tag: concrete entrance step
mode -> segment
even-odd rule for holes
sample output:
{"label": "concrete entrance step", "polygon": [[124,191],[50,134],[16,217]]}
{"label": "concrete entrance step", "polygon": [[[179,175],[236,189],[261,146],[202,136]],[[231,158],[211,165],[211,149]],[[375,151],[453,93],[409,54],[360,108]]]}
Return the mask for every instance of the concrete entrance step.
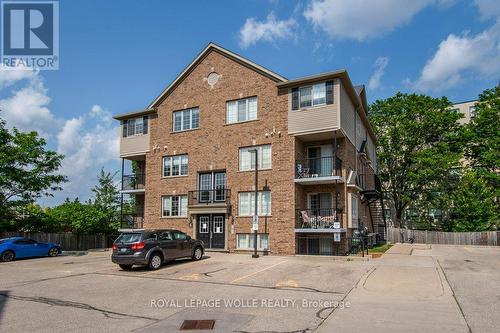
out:
{"label": "concrete entrance step", "polygon": [[231,251],[224,249],[219,249],[205,248],[205,252],[217,252],[224,253],[228,253]]}

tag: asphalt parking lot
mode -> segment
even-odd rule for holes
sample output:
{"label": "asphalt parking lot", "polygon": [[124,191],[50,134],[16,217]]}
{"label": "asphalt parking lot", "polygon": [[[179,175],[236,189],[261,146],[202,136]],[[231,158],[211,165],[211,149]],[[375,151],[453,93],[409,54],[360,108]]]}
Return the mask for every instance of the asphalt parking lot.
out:
{"label": "asphalt parking lot", "polygon": [[143,332],[167,332],[176,331],[184,319],[216,319],[216,327],[218,332],[239,331],[246,332],[269,331],[308,331],[318,326],[344,297],[364,273],[371,269],[367,261],[348,261],[325,258],[268,256],[253,260],[249,255],[217,253],[208,253],[203,260],[196,262],[185,260],[169,264],[156,271],[149,271],[141,267],[128,271],[123,271],[109,261],[110,252],[95,252],[81,257],[68,256],[23,260],[0,264],[0,272],[1,332],[49,332],[60,331],[99,332],[120,332],[132,330]]}
{"label": "asphalt parking lot", "polygon": [[200,332],[355,332],[367,330],[375,332],[409,331],[414,332],[496,332],[500,324],[500,274],[498,267],[500,248],[428,246],[427,245],[395,245],[383,258],[368,261],[358,260],[336,260],[326,257],[295,257],[269,256],[253,259],[248,254],[207,253],[204,259],[198,262],[187,260],[171,263],[156,271],[137,268],[131,271],[123,271],[110,262],[110,252],[94,252],[78,257],[68,256],[23,260],[0,264],[0,332],[127,332],[176,332],[184,320],[215,320],[214,330]]}

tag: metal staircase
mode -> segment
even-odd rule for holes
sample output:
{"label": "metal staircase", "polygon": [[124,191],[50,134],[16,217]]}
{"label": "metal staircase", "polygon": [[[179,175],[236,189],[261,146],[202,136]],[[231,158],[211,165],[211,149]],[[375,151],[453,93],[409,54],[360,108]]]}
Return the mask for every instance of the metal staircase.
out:
{"label": "metal staircase", "polygon": [[362,191],[362,201],[367,204],[369,208],[372,225],[374,232],[378,233],[378,242],[385,242],[387,234],[386,223],[382,191],[380,179],[375,174],[375,189],[373,189]]}

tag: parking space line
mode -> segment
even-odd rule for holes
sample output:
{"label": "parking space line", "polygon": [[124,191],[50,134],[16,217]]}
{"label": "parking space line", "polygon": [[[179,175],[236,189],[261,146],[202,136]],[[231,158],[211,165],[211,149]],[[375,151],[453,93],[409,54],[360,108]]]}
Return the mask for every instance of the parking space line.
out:
{"label": "parking space line", "polygon": [[182,280],[197,280],[199,279],[199,275],[201,274],[197,273],[193,273],[193,274],[180,277],[179,279]]}
{"label": "parking space line", "polygon": [[236,282],[247,278],[260,273],[267,270],[277,266],[287,261],[288,260],[284,260],[282,261],[277,263],[273,265],[267,267],[263,269],[252,273],[244,276],[242,276],[231,281],[230,283],[234,283]]}
{"label": "parking space line", "polygon": [[276,286],[278,288],[288,287],[293,288],[299,288],[299,284],[294,280],[289,280],[285,281],[282,281],[277,283]]}

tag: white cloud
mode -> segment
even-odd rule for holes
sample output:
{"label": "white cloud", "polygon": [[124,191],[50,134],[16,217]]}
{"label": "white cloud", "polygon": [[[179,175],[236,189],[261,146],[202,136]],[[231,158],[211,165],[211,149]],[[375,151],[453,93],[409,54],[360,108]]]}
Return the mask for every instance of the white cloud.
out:
{"label": "white cloud", "polygon": [[360,41],[380,36],[389,32],[400,26],[408,23],[412,17],[428,5],[434,2],[433,0],[379,0],[375,1],[357,0],[312,0],[304,12],[304,16],[313,24],[315,28],[324,31],[333,38],[346,39],[352,39]]}
{"label": "white cloud", "polygon": [[[77,197],[84,199],[89,197],[91,193],[90,190],[96,180],[97,175],[100,169],[111,162],[118,161],[119,151],[119,126],[108,121],[109,113],[98,105],[94,105],[87,113],[79,117],[66,120],[62,128],[57,137],[58,147],[57,151],[65,155],[60,172],[69,177],[69,182],[63,185],[64,189],[62,196]],[[115,167],[119,167],[116,162]]]}
{"label": "white cloud", "polygon": [[246,48],[260,41],[273,42],[279,39],[292,38],[294,35],[294,29],[296,24],[295,20],[291,18],[287,20],[277,20],[273,13],[272,13],[267,16],[266,20],[261,22],[256,20],[255,18],[248,18],[239,32],[239,43],[241,48]]}
{"label": "white cloud", "polygon": [[496,0],[475,0],[475,3],[479,10],[481,19],[486,20],[486,19],[495,18],[499,18],[500,16],[500,1]]}
{"label": "white cloud", "polygon": [[55,197],[41,200],[44,204],[58,204],[67,197],[73,198],[78,197],[84,201],[91,196],[91,189],[96,182],[98,172],[103,166],[110,171],[118,171],[119,141],[119,125],[113,121],[110,112],[97,104],[93,105],[87,112],[80,116],[69,119],[64,119],[56,117],[49,108],[51,99],[40,72],[11,70],[5,71],[0,70],[0,86],[5,87],[17,84],[14,90],[7,96],[0,100],[0,117],[5,119],[9,128],[16,127],[23,131],[37,130],[41,136],[47,137],[49,149],[56,146],[58,152],[65,155],[59,173],[68,176],[68,182],[61,185],[64,189],[53,193]]}
{"label": "white cloud", "polygon": [[80,143],[79,141],[79,134],[82,129],[84,122],[83,116],[78,118],[74,118],[66,121],[57,136],[58,147],[58,151],[63,154],[68,155],[74,154],[78,149]]}
{"label": "white cloud", "polygon": [[378,57],[375,62],[375,70],[369,81],[368,86],[369,88],[374,90],[379,88],[381,84],[381,79],[385,72],[385,69],[389,62],[389,58],[387,57]]}
{"label": "white cloud", "polygon": [[[6,120],[8,127],[15,127],[21,130],[26,131],[37,130],[41,136],[48,137],[58,126],[58,122],[48,107],[51,100],[48,94],[42,78],[38,72],[19,70],[9,70],[7,71],[0,71],[1,80],[4,85],[10,85],[23,80],[28,80],[27,85],[13,92],[11,96],[5,98],[0,100],[0,116]],[[18,74],[6,74],[3,72],[13,72]]]}
{"label": "white cloud", "polygon": [[414,83],[414,87],[420,90],[426,91],[433,90],[435,91],[448,89],[460,83],[465,76],[472,75],[483,77],[491,76],[500,73],[500,24],[498,21],[494,26],[487,30],[476,35],[469,35],[467,32],[459,36],[451,34],[439,44],[438,49],[432,58],[428,60],[421,72],[419,79]]}
{"label": "white cloud", "polygon": [[16,69],[5,69],[5,65],[4,67],[3,64],[0,64],[0,89],[10,86],[20,81],[27,79],[32,79],[38,75],[38,72],[31,69],[27,69],[16,67]]}
{"label": "white cloud", "polygon": [[90,113],[94,115],[100,114],[105,111],[103,109],[100,105],[95,104],[95,105],[92,106],[90,110]]}

